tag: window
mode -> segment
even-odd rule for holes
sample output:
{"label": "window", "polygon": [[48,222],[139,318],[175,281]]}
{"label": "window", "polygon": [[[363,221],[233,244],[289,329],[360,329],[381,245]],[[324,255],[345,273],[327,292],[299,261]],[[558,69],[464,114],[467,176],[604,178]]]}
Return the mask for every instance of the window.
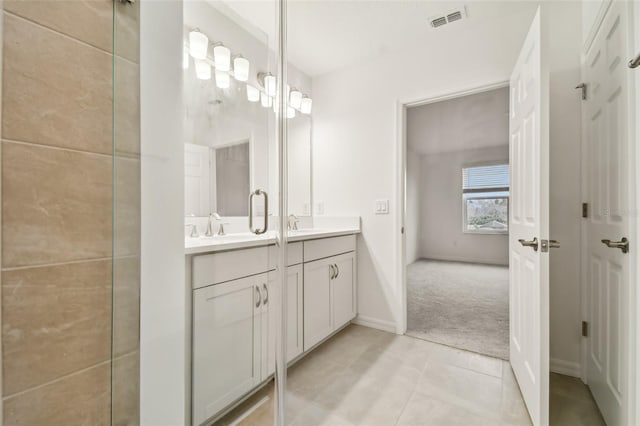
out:
{"label": "window", "polygon": [[463,168],[462,190],[463,194],[463,232],[467,233],[490,234],[508,234],[509,182],[509,164],[494,164],[468,167]]}

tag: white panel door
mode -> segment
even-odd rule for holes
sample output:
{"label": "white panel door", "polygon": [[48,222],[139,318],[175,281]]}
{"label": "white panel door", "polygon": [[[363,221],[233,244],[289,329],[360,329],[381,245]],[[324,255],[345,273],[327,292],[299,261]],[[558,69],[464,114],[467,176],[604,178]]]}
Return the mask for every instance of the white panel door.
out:
{"label": "white panel door", "polygon": [[325,260],[319,260],[304,264],[304,281],[303,285],[304,289],[304,309],[303,313],[304,317],[304,351],[309,349],[329,335],[333,331],[332,310],[332,305],[331,278],[333,274],[333,269],[329,261]]}
{"label": "white panel door", "polygon": [[210,190],[211,186],[210,177],[210,150],[208,147],[192,144],[185,144],[184,156],[185,166],[185,216],[208,216],[210,212]]}
{"label": "white panel door", "polygon": [[246,278],[193,290],[193,351],[192,355],[193,387],[192,391],[193,407],[193,424],[200,425],[250,390],[261,381],[260,373],[261,349],[261,320],[262,299],[260,289],[262,278],[259,276]]}
{"label": "white panel door", "polygon": [[334,277],[332,281],[333,319],[333,330],[337,329],[349,322],[355,317],[354,294],[354,272],[355,254],[353,252],[331,258],[335,269]]}
{"label": "white panel door", "polygon": [[611,5],[583,62],[583,73],[587,87],[587,98],[584,111],[584,137],[586,190],[584,196],[590,207],[585,226],[586,238],[585,271],[587,275],[589,336],[587,342],[587,382],[607,424],[613,426],[631,424],[626,419],[629,379],[628,361],[629,341],[628,317],[629,283],[629,255],[618,248],[609,248],[602,240],[620,241],[629,237],[629,209],[630,189],[628,179],[630,152],[628,126],[629,79],[631,72],[627,67],[627,3],[615,1]]}
{"label": "white panel door", "polygon": [[[549,262],[548,253],[543,252],[542,240],[548,240],[549,224],[549,99],[548,74],[542,49],[541,12],[539,8],[533,21],[513,71],[510,81],[510,154],[511,176],[510,237],[510,361],[534,425],[548,425],[549,347]],[[520,241],[537,244],[537,248],[523,245]]]}

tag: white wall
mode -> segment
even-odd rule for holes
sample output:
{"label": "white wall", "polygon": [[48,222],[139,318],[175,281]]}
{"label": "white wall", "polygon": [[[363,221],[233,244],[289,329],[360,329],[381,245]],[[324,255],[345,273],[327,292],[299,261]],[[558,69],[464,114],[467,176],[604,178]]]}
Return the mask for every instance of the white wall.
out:
{"label": "white wall", "polygon": [[551,92],[550,113],[550,237],[561,242],[561,248],[552,250],[550,256],[550,332],[551,370],[579,376],[581,359],[580,352],[581,338],[580,285],[580,259],[581,183],[580,179],[581,99],[579,91],[574,89],[581,80],[580,57],[582,40],[581,33],[575,30],[581,26],[581,6],[579,2],[555,2],[547,4],[552,18],[548,37],[555,42],[550,52],[550,88]]}
{"label": "white wall", "polygon": [[[445,43],[425,41],[420,51],[393,52],[348,68],[317,77],[313,82],[314,104],[314,199],[324,201],[326,215],[361,215],[363,232],[358,243],[359,315],[370,324],[390,328],[400,323],[402,286],[395,278],[400,259],[395,246],[401,230],[396,229],[398,208],[396,187],[400,161],[397,143],[396,108],[398,102],[420,100],[508,80],[527,29],[518,19],[500,19],[494,21],[466,22],[465,30]],[[579,80],[579,59],[581,32],[581,8],[578,2],[555,2],[542,4],[553,12],[554,53],[552,63],[552,114],[556,114],[551,128],[552,154],[552,235],[563,242],[563,248],[552,256],[552,357],[570,363],[578,361],[577,327],[579,323],[578,268],[577,258],[579,239],[577,221],[579,172],[577,151],[579,147],[579,100],[573,88]],[[392,199],[390,215],[373,214],[374,200],[380,198]],[[575,261],[575,268],[566,264]]]}
{"label": "white wall", "polygon": [[501,161],[508,163],[509,157],[508,145],[500,147],[494,147],[451,152],[421,156],[419,173],[422,184],[422,190],[420,194],[420,220],[419,253],[421,258],[508,265],[508,235],[496,235],[464,233],[462,224],[463,208],[461,190],[462,182],[462,167],[471,163]]}
{"label": "white wall", "polygon": [[422,170],[422,157],[416,153],[409,152],[407,156],[406,183],[406,215],[405,224],[406,246],[406,255],[405,262],[407,265],[412,263],[421,257],[420,246],[420,236],[422,232],[421,221],[421,195],[423,192],[423,183],[421,174]]}
{"label": "white wall", "polygon": [[[401,285],[396,279],[396,265],[401,261],[395,247],[400,230],[396,229],[398,206],[395,202],[399,162],[396,135],[396,103],[401,100],[419,100],[508,80],[513,65],[527,30],[518,20],[494,20],[480,24],[471,20],[465,23],[466,31],[446,43],[426,42],[419,53],[413,49],[402,52],[393,52],[358,65],[313,78],[314,107],[313,138],[314,199],[324,202],[326,215],[362,216],[362,234],[358,241],[359,315],[378,324],[395,327],[401,316]],[[385,198],[392,201],[390,215],[374,215],[374,199]]]}
{"label": "white wall", "polygon": [[176,0],[157,2],[143,1],[140,6],[141,20],[140,24],[141,120],[141,208],[142,222],[141,293],[141,335],[140,408],[141,424],[151,426],[173,426],[185,424],[187,385],[185,348],[187,301],[185,287],[183,220],[183,179],[184,169],[182,134],[182,1]]}

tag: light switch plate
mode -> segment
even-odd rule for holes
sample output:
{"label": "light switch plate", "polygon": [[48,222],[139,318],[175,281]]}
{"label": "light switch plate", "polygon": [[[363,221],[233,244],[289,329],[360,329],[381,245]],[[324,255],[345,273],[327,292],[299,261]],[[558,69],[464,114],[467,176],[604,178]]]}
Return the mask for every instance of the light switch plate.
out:
{"label": "light switch plate", "polygon": [[325,212],[324,206],[324,202],[322,201],[317,201],[315,204],[315,214],[318,215],[324,215],[324,210]]}
{"label": "light switch plate", "polygon": [[387,199],[377,199],[379,200],[375,200],[375,204],[374,211],[375,214],[389,214],[389,200]]}

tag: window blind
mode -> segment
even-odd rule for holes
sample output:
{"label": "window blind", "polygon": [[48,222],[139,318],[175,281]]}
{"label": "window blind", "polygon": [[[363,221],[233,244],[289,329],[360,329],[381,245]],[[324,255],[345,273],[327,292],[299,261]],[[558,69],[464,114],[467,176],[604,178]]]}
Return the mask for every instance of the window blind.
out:
{"label": "window blind", "polygon": [[475,192],[498,191],[508,191],[509,187],[509,164],[496,164],[498,165],[476,166],[463,168],[463,192]]}

